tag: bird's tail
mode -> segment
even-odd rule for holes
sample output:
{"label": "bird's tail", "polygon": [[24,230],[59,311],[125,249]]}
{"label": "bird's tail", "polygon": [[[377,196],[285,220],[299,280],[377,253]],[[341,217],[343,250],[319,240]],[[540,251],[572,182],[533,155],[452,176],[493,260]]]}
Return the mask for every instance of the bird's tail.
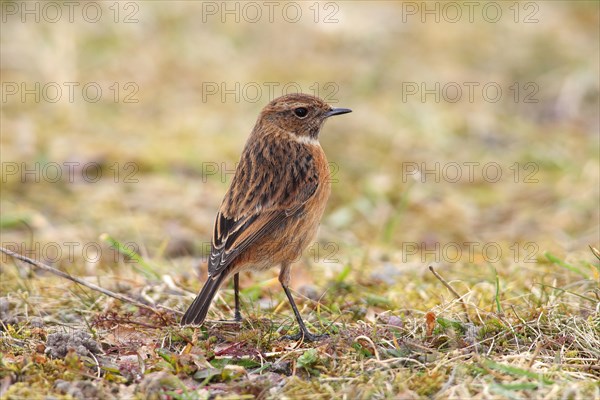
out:
{"label": "bird's tail", "polygon": [[180,325],[186,325],[190,324],[199,325],[203,323],[206,317],[209,308],[213,299],[226,276],[225,272],[214,278],[209,277],[198,295],[187,310],[181,320]]}

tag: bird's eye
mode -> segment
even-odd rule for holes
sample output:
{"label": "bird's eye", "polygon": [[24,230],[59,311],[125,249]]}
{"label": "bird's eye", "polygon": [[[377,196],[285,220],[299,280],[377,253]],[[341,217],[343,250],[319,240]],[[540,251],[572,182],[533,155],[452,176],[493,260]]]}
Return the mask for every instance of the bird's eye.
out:
{"label": "bird's eye", "polygon": [[303,118],[307,116],[308,115],[308,111],[307,108],[303,107],[299,107],[295,109],[294,110],[295,115],[299,117],[299,118]]}

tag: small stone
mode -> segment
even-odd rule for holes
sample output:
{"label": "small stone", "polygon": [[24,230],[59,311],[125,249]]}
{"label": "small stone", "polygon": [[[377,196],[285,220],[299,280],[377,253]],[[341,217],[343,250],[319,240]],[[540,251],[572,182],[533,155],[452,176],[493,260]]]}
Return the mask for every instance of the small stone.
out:
{"label": "small stone", "polygon": [[61,332],[50,334],[47,339],[45,353],[53,358],[64,358],[70,348],[75,349],[78,355],[83,356],[88,356],[90,353],[97,354],[101,352],[100,345],[92,339],[88,333],[84,331],[75,331],[70,334]]}
{"label": "small stone", "polygon": [[396,316],[391,316],[386,324],[398,327],[402,327],[403,325],[403,320],[400,318]]}
{"label": "small stone", "polygon": [[299,287],[298,290],[299,293],[309,299],[314,301],[318,301],[320,297],[320,293],[319,292],[315,286],[310,284],[306,284]]}

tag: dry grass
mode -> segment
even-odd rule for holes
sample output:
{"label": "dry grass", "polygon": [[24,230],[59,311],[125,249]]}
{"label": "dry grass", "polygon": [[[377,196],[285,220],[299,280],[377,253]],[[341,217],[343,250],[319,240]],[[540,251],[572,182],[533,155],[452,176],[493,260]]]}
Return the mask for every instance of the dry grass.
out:
{"label": "dry grass", "polygon": [[[46,398],[210,398],[489,398],[600,399],[600,264],[590,247],[600,247],[599,42],[599,8],[596,2],[522,2],[517,24],[510,3],[502,3],[503,19],[492,24],[476,13],[474,22],[450,23],[420,22],[420,16],[406,15],[408,2],[336,2],[338,24],[315,24],[307,2],[300,22],[249,23],[210,17],[202,21],[202,2],[138,2],[137,24],[115,23],[111,3],[100,3],[105,17],[95,25],[75,14],[75,23],[22,21],[4,1],[1,45],[3,94],[1,116],[2,189],[0,201],[2,245],[92,283],[163,311],[159,314],[109,297],[2,255],[0,259],[0,392],[3,399]],[[246,137],[261,107],[268,101],[267,82],[297,82],[306,93],[316,81],[323,97],[336,86],[335,105],[353,108],[355,112],[326,125],[321,142],[336,172],[332,195],[317,242],[293,270],[292,286],[311,330],[329,333],[329,338],[316,344],[288,342],[279,338],[297,327],[273,271],[241,277],[244,324],[213,322],[197,330],[177,326],[178,315],[165,309],[184,311],[206,276],[204,261],[214,216]],[[76,90],[74,102],[7,94],[13,83],[35,87],[35,83],[98,83],[104,92],[98,103],[85,101]],[[236,83],[262,86],[264,94],[256,101],[206,94],[207,84],[222,83],[233,89]],[[465,92],[458,102],[406,94],[412,84],[434,87],[456,82]],[[500,102],[490,102],[478,93],[471,103],[464,82],[493,83],[504,90]],[[233,293],[229,287],[222,290],[209,315],[212,321],[232,318]],[[496,166],[504,174],[497,181],[483,174],[482,166]],[[131,81],[137,86],[136,103],[124,102]],[[62,179],[52,180],[52,162],[64,167]],[[91,183],[96,169],[84,170],[85,165],[100,166],[103,178]],[[536,24],[521,21],[534,9],[537,5]],[[452,167],[458,165],[464,176],[455,182]],[[117,82],[120,90],[116,103],[111,86]],[[473,180],[468,178],[468,165],[475,165]],[[524,100],[536,88],[534,104]],[[121,18],[132,10],[121,3]],[[22,176],[24,166],[39,173]]]}

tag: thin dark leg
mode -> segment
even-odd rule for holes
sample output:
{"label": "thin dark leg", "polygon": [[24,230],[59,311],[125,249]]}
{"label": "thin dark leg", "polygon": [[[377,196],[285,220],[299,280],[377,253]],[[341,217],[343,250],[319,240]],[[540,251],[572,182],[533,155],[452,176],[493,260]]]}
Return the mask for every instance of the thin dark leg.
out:
{"label": "thin dark leg", "polygon": [[300,330],[299,334],[293,335],[287,335],[282,338],[286,339],[297,340],[302,339],[309,342],[316,341],[328,336],[327,334],[321,335],[316,335],[311,333],[306,327],[301,317],[291,293],[288,288],[282,284],[282,286],[287,296],[297,320]]}
{"label": "thin dark leg", "polygon": [[242,318],[240,309],[239,290],[239,273],[234,274],[234,286],[235,308],[235,314],[234,318],[236,322],[241,322]]}

